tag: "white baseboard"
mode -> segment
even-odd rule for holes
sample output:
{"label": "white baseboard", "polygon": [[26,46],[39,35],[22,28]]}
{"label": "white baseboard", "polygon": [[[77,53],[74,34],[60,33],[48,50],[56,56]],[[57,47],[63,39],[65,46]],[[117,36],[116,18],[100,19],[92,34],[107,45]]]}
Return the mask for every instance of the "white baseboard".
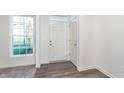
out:
{"label": "white baseboard", "polygon": [[34,63],[30,63],[18,64],[6,65],[2,65],[1,64],[0,69],[7,68],[18,67],[25,66],[34,65],[36,66],[34,67],[39,68],[40,68],[40,65],[43,64],[49,64],[49,62],[47,61],[43,61],[45,62],[41,62],[39,65],[35,65],[36,64]]}
{"label": "white baseboard", "polygon": [[96,66],[96,69],[103,73],[109,77],[112,78],[116,78],[116,76],[115,76],[101,67]]}
{"label": "white baseboard", "polygon": [[9,68],[18,67],[25,66],[36,65],[33,63],[29,64],[22,64],[10,65],[4,65],[0,66],[0,69]]}
{"label": "white baseboard", "polygon": [[40,68],[40,64],[36,64],[35,66],[36,68]]}
{"label": "white baseboard", "polygon": [[103,73],[109,77],[112,78],[116,78],[116,76],[115,76],[109,72],[102,68],[94,65],[95,66],[83,67],[77,67],[77,70],[80,71],[84,71],[92,69],[96,69]]}
{"label": "white baseboard", "polygon": [[51,62],[47,61],[44,61],[39,63],[42,65],[43,64],[49,64]]}
{"label": "white baseboard", "polygon": [[70,58],[67,58],[67,61],[70,61]]}
{"label": "white baseboard", "polygon": [[95,66],[83,67],[81,67],[77,66],[77,70],[80,72],[81,71],[83,71],[91,69],[95,69]]}

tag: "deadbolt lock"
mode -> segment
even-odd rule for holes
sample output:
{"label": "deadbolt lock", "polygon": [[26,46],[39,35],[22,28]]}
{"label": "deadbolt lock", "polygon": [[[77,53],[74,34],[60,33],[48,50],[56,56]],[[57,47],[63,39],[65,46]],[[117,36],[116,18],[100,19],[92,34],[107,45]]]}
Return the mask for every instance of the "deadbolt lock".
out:
{"label": "deadbolt lock", "polygon": [[48,44],[51,46],[52,46],[52,44]]}

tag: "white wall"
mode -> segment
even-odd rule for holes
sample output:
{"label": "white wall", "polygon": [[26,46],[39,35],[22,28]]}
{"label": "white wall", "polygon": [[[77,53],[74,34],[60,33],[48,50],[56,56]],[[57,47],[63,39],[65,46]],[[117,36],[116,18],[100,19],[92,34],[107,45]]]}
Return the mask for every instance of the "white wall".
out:
{"label": "white wall", "polygon": [[19,66],[24,65],[28,65],[35,64],[35,56],[22,57],[18,57],[14,58],[10,57],[9,45],[10,41],[9,43],[10,40],[9,35],[9,16],[0,16],[0,68],[7,67]]}
{"label": "white wall", "polygon": [[46,15],[42,15],[41,17],[40,15],[40,62],[41,64],[48,63],[49,63],[49,47],[48,49],[49,43],[49,24],[48,17],[50,17]]}
{"label": "white wall", "polygon": [[95,17],[96,16],[79,16],[79,56],[78,69],[81,70],[92,68],[96,65],[98,52],[97,51],[97,42],[98,42],[96,37],[96,33],[97,35],[95,28],[96,30]]}
{"label": "white wall", "polygon": [[124,16],[80,16],[80,23],[79,40],[80,44],[79,45],[80,48],[79,53],[80,54],[79,59],[78,67],[83,70],[84,69],[90,68],[97,67],[101,70],[105,72],[113,77],[124,77]]}
{"label": "white wall", "polygon": [[99,67],[100,67],[108,72],[114,77],[124,77],[124,16],[97,16],[98,24],[100,24],[99,37],[100,42],[99,43],[100,47],[99,52],[100,56],[99,54],[100,61],[99,59]]}

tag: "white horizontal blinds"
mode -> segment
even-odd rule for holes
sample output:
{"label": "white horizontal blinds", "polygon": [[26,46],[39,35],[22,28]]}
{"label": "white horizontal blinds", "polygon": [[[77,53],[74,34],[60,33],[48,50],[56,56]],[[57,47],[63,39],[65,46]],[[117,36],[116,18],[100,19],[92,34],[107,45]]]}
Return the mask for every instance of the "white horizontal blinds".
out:
{"label": "white horizontal blinds", "polygon": [[33,31],[34,27],[33,26],[34,22],[33,17],[23,16],[13,16],[13,25],[12,29],[13,27],[12,36],[13,55],[21,55],[32,54],[33,52]]}

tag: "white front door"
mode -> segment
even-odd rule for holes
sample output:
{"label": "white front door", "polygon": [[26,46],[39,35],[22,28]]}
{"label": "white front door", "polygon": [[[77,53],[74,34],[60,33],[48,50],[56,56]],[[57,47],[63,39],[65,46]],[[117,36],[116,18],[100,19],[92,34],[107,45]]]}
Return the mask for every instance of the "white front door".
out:
{"label": "white front door", "polygon": [[73,17],[70,21],[70,60],[71,60],[73,64],[77,65],[77,36],[78,26],[78,22],[76,17]]}
{"label": "white front door", "polygon": [[67,40],[66,35],[67,27],[67,23],[62,21],[57,21],[51,20],[49,21],[50,23],[50,29],[49,27],[50,34],[49,49],[49,60],[52,61],[66,60],[67,59],[66,50],[67,52],[66,46],[67,42],[66,44]]}

